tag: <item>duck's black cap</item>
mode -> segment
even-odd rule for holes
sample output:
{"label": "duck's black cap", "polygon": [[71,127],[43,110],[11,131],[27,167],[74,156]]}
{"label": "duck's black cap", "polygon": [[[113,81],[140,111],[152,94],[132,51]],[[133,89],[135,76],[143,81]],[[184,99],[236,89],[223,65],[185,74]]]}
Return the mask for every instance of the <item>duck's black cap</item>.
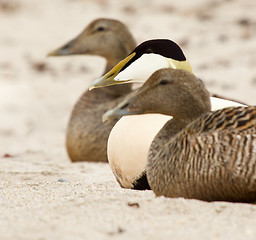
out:
{"label": "duck's black cap", "polygon": [[165,57],[173,59],[179,61],[186,61],[186,58],[183,52],[179,46],[179,45],[172,41],[168,39],[152,39],[154,40],[149,40],[142,43],[135,48],[129,55],[133,53],[136,53],[134,57],[128,62],[123,66],[122,70],[123,70],[128,67],[131,63],[135,61],[139,58],[144,54],[148,54],[152,53],[161,55]]}

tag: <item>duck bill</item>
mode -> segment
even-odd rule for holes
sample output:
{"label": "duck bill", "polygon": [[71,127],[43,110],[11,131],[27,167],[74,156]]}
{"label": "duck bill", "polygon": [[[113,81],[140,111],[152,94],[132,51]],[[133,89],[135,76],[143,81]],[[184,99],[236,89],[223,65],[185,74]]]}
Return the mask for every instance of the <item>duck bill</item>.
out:
{"label": "duck bill", "polygon": [[102,120],[104,122],[110,119],[121,118],[119,117],[130,115],[137,115],[142,114],[145,112],[135,111],[129,111],[128,108],[123,109],[117,108],[113,108],[115,109],[112,109],[108,111],[104,114],[103,113]]}
{"label": "duck bill", "polygon": [[116,80],[115,79],[115,78],[119,73],[127,62],[129,62],[135,55],[135,53],[133,53],[131,54],[121,61],[113,68],[107,73],[104,76],[93,81],[89,88],[89,90],[92,90],[94,88],[106,87],[107,86],[113,85],[126,83],[131,81],[130,79],[126,80],[120,80],[122,81]]}
{"label": "duck bill", "polygon": [[53,56],[66,56],[70,55],[75,54],[73,51],[72,47],[73,47],[76,41],[76,39],[74,39],[65,44],[63,46],[52,51],[47,54],[48,57]]}
{"label": "duck bill", "polygon": [[136,98],[138,91],[136,91],[131,93],[130,93],[128,97],[120,103],[114,108],[108,111],[103,115],[102,120],[104,122],[110,119],[118,118],[123,116],[130,115],[134,115],[146,113],[142,110],[138,111],[139,110],[131,110],[130,107]]}
{"label": "duck bill", "polygon": [[116,109],[112,109],[106,112],[102,117],[102,121],[104,122],[110,119],[113,119],[121,117],[127,115],[133,115],[128,111],[126,110],[128,109],[124,109],[114,108]]}

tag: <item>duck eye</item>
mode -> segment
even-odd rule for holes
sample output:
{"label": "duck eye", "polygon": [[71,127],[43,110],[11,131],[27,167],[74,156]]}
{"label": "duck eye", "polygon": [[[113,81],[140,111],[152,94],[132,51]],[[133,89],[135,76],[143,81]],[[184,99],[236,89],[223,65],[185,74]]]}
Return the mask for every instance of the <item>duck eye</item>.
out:
{"label": "duck eye", "polygon": [[97,31],[104,31],[105,30],[104,27],[100,26],[97,28]]}
{"label": "duck eye", "polygon": [[165,85],[169,82],[167,80],[163,80],[160,82],[161,85]]}

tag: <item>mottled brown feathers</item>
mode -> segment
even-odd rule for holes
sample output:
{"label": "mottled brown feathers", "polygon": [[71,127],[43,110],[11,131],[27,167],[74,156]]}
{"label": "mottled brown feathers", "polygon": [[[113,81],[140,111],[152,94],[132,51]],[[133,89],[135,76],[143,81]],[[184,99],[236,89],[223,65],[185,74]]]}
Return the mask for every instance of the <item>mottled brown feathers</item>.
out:
{"label": "mottled brown feathers", "polygon": [[193,122],[190,127],[187,127],[187,131],[196,132],[203,132],[213,130],[226,130],[224,131],[235,129],[238,133],[238,131],[242,131],[252,127],[252,126],[256,124],[256,115],[255,106],[251,106],[247,107],[235,107],[237,108],[231,107],[215,111],[211,113],[207,113],[199,118],[202,120]]}
{"label": "mottled brown feathers", "polygon": [[[256,106],[246,107],[228,108],[211,113],[207,113],[189,125],[174,136],[165,141],[164,146],[156,148],[158,139],[156,137],[150,150],[147,171],[149,183],[151,187],[157,195],[163,195],[169,197],[176,197],[195,198],[209,201],[218,200],[232,201],[251,202],[256,201]],[[162,135],[159,133],[158,138]]]}

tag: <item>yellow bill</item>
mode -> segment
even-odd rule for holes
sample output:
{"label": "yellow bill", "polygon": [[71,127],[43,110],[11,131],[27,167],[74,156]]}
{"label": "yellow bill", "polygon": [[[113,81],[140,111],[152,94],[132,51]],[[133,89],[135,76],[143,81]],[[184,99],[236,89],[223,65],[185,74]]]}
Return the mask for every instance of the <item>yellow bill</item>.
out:
{"label": "yellow bill", "polygon": [[113,79],[118,75],[118,74],[127,62],[129,62],[135,55],[135,53],[132,53],[123,60],[118,63],[118,64],[102,77],[97,79],[93,81],[89,88],[89,90],[93,90],[91,89],[96,88],[107,86],[114,85],[118,83],[124,83],[130,80],[121,81],[117,81]]}

